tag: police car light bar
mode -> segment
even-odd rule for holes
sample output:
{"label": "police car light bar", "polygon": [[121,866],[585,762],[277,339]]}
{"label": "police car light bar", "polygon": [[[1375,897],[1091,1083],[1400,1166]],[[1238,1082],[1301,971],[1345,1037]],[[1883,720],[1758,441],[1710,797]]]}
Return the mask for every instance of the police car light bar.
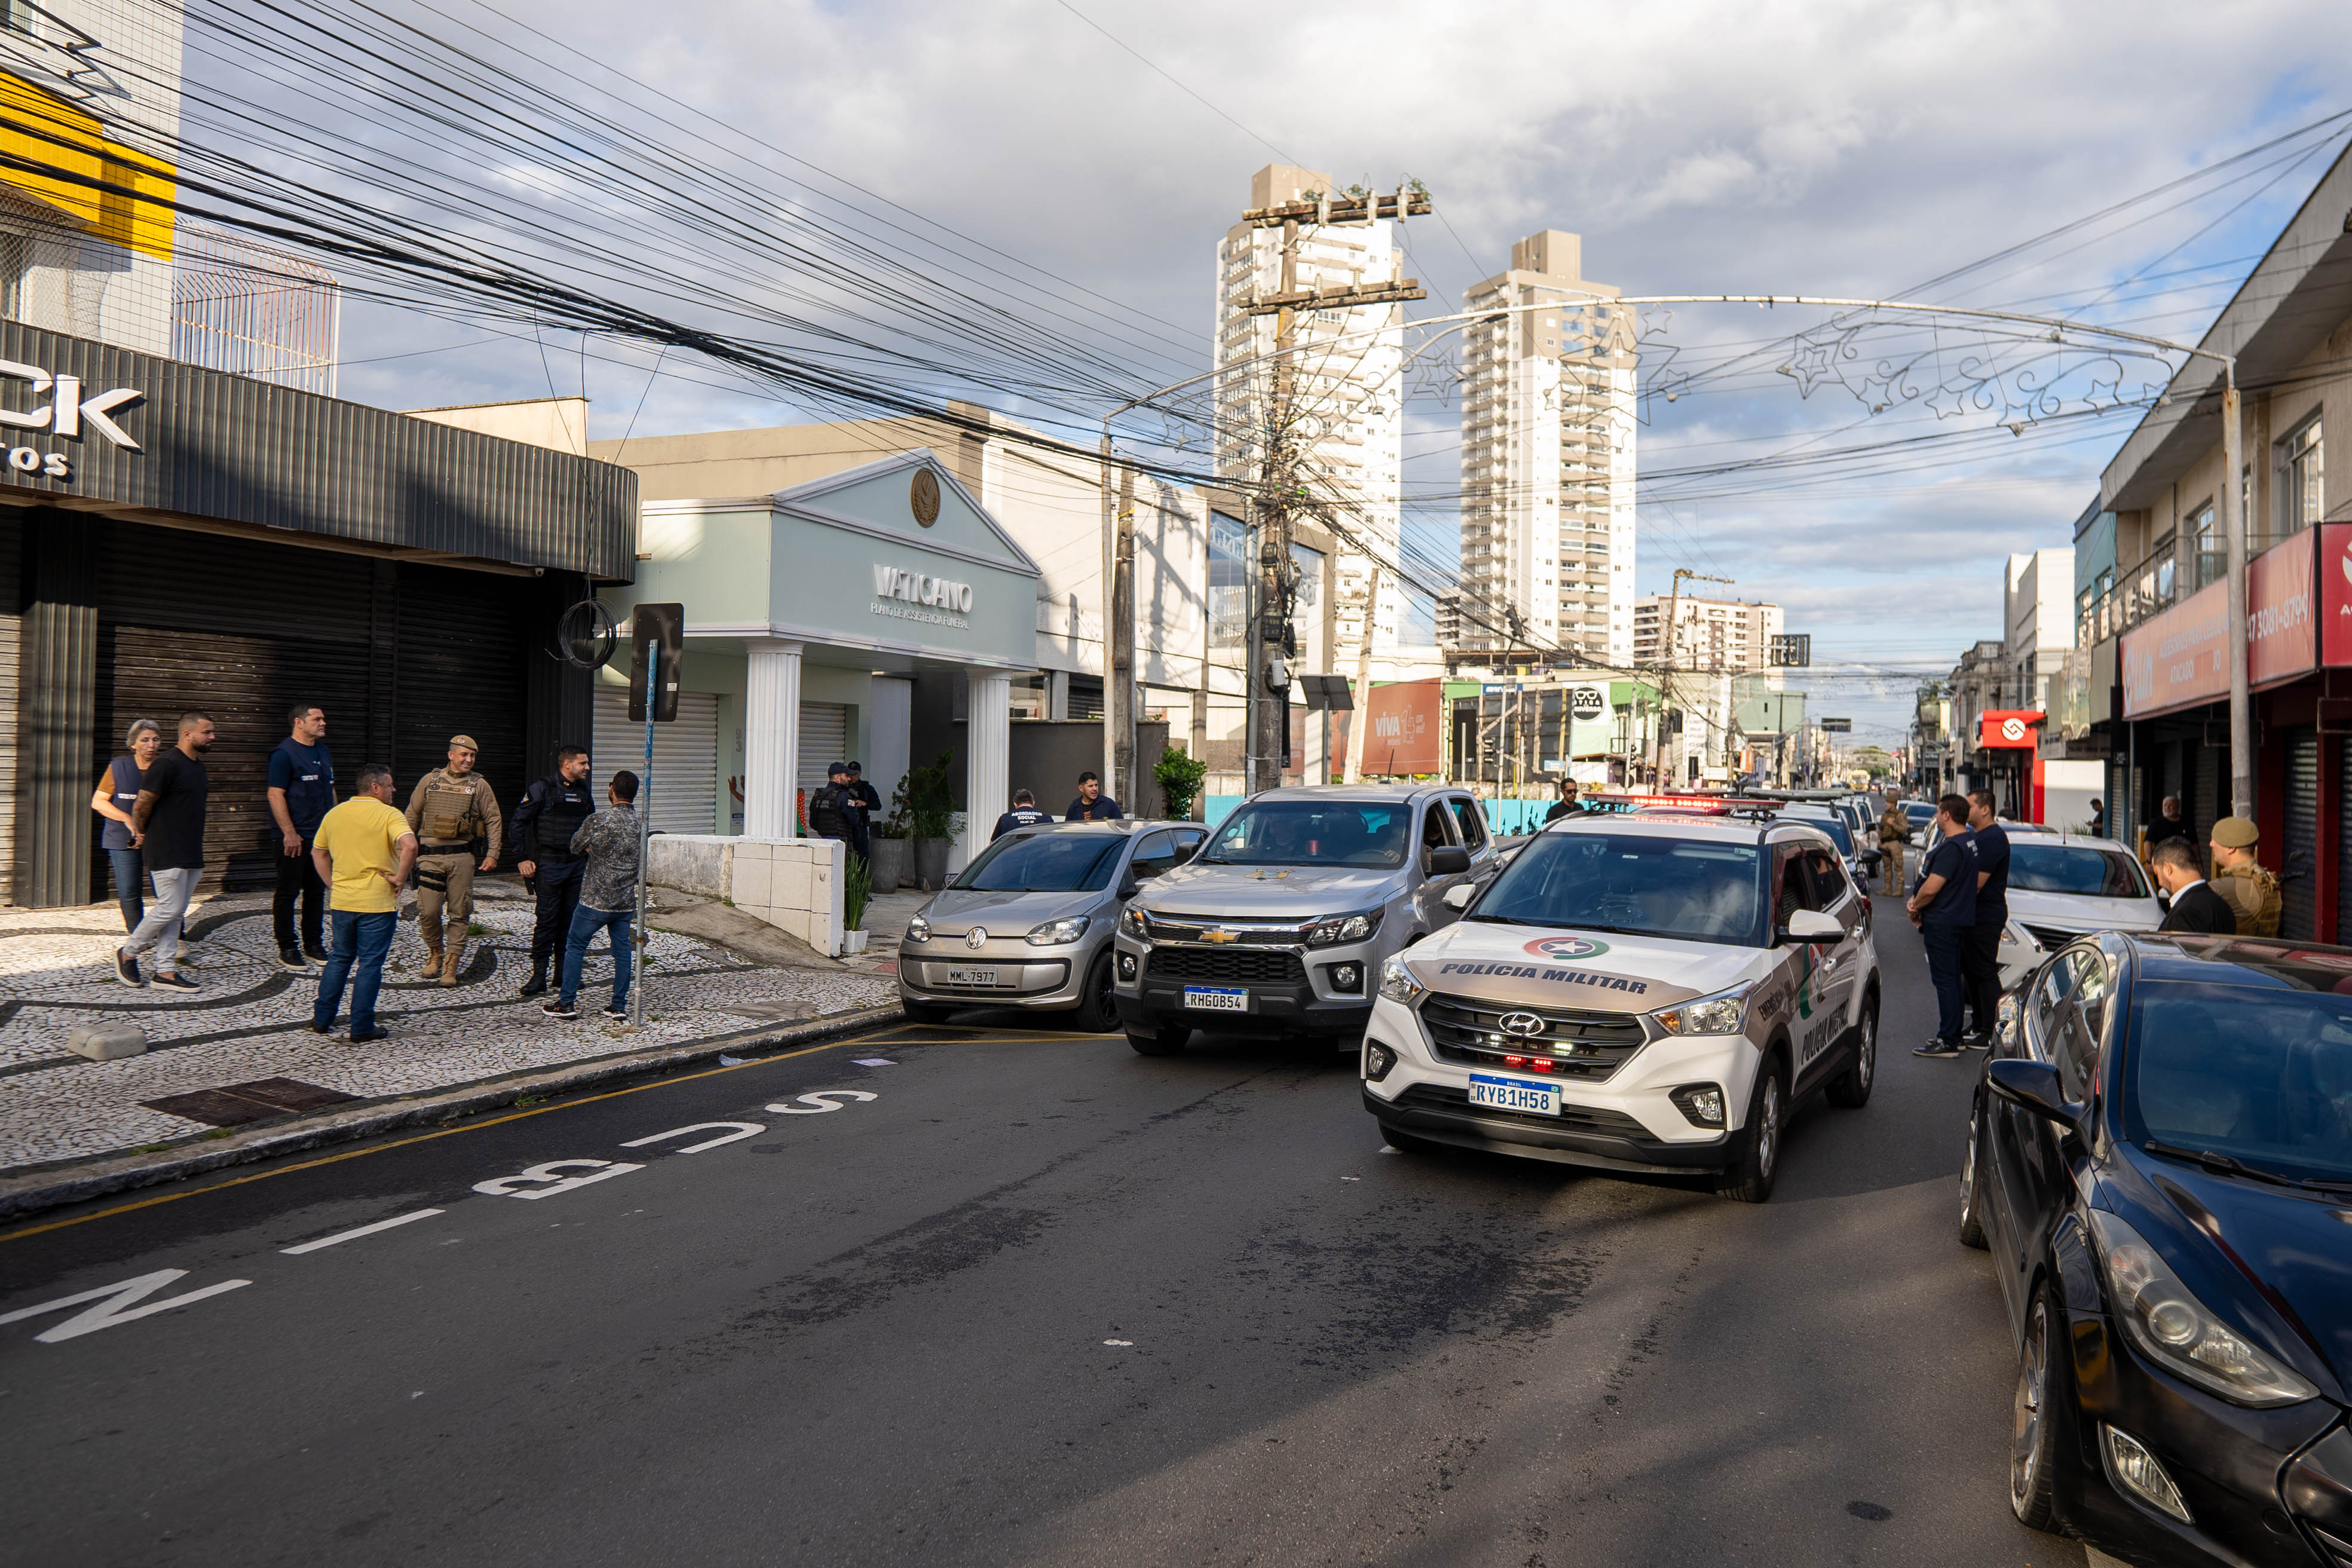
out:
{"label": "police car light bar", "polygon": [[1645,808],[1665,808],[1702,812],[1712,815],[1729,815],[1732,805],[1721,796],[1662,795],[1623,795],[1596,797],[1598,802],[1605,802],[1624,810],[1636,810]]}

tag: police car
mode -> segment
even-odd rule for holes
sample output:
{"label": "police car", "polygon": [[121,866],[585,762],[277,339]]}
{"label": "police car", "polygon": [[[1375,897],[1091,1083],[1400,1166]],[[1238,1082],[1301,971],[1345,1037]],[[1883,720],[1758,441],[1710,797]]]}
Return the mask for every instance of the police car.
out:
{"label": "police car", "polygon": [[1605,813],[1564,820],[1540,832],[1485,889],[1455,889],[1462,919],[1385,962],[1361,1056],[1362,1098],[1391,1147],[1413,1154],[1459,1146],[1625,1172],[1712,1173],[1719,1192],[1752,1203],[1769,1197],[1790,1107],[1818,1087],[1836,1107],[1861,1108],[1873,1089],[1881,989],[1869,897],[1855,887],[1832,840],[1818,826],[1777,816],[1770,806],[1684,797],[1630,797]]}

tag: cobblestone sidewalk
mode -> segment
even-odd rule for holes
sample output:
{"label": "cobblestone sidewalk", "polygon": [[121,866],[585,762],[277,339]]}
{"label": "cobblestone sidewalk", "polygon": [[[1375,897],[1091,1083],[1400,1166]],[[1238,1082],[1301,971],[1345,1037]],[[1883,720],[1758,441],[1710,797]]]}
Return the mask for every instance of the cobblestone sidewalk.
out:
{"label": "cobblestone sidewalk", "polygon": [[[477,903],[474,943],[457,987],[415,979],[425,954],[413,918],[402,920],[390,954],[378,1013],[393,1037],[360,1047],[309,1030],[317,980],[278,966],[267,895],[215,897],[193,914],[190,974],[204,989],[189,994],[123,988],[114,978],[111,955],[123,934],[113,907],[0,913],[0,1178],[100,1155],[163,1151],[219,1133],[219,1102],[182,1100],[174,1110],[153,1103],[244,1085],[300,1109],[428,1091],[890,1003],[897,994],[887,955],[860,967],[766,967],[694,938],[656,931],[650,937],[645,1030],[635,1032],[595,1016],[610,996],[611,960],[599,947],[586,963],[578,1020],[551,1020],[514,993],[528,971],[531,906],[491,894]],[[66,1048],[69,1030],[96,1022],[137,1024],[146,1034],[145,1055],[93,1063]],[[263,1089],[270,1080],[291,1080],[292,1089]]]}

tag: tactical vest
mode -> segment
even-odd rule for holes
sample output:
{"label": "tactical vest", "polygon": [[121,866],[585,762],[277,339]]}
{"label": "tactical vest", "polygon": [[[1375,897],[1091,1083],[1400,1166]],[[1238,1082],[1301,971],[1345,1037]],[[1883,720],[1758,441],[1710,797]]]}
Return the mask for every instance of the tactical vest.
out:
{"label": "tactical vest", "polygon": [[452,779],[442,770],[427,776],[420,816],[420,839],[425,846],[467,845],[481,835],[487,825],[476,793],[483,786],[478,777],[470,774],[463,784]]}
{"label": "tactical vest", "polygon": [[595,813],[594,800],[586,784],[568,784],[557,774],[543,781],[547,790],[540,810],[531,825],[536,846],[535,860],[551,863],[567,863],[576,858],[569,847],[577,830]]}

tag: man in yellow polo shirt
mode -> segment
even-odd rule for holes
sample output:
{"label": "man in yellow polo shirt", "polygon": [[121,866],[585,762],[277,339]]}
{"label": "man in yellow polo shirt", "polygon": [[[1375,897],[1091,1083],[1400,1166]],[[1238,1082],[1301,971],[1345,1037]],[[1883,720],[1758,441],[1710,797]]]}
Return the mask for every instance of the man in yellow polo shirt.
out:
{"label": "man in yellow polo shirt", "polygon": [[416,858],[418,842],[404,814],[391,805],[394,793],[392,769],[372,763],[360,769],[355,795],[327,812],[312,837],[316,871],[329,888],[333,945],[321,973],[311,1026],[317,1034],[331,1035],[347,979],[352,986],[349,1039],[355,1044],[384,1038],[389,1033],[376,1025],[374,1014],[383,965],[396,928],[399,895]]}

